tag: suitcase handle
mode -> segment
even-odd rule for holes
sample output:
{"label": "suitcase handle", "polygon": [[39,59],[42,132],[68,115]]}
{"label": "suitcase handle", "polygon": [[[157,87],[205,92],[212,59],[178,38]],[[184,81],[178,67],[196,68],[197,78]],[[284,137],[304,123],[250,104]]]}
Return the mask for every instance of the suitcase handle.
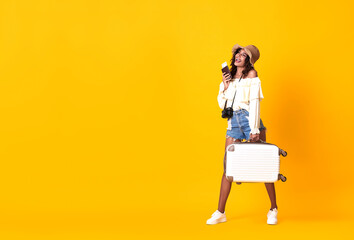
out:
{"label": "suitcase handle", "polygon": [[[267,143],[261,139],[258,140],[260,141],[254,142],[250,142],[252,141],[248,140],[244,142],[240,142],[237,144],[244,143]],[[279,151],[279,155],[283,155],[281,156],[285,157],[287,156],[287,152],[284,150],[278,147]],[[229,151],[229,148],[235,144],[235,143],[231,144],[226,148],[226,151]]]}
{"label": "suitcase handle", "polygon": [[261,142],[259,143],[267,143],[261,139],[260,139],[256,142],[251,142],[250,140],[244,141],[246,142],[257,143]]}
{"label": "suitcase handle", "polygon": [[[285,157],[287,156],[287,152],[284,150],[278,147],[279,149],[279,155],[283,155],[281,156]],[[259,141],[256,142],[267,143],[261,139],[259,139]],[[250,142],[250,140],[245,141],[248,142]]]}
{"label": "suitcase handle", "polygon": [[[244,142],[239,142],[236,144],[245,143],[266,143],[266,142],[260,139],[258,140],[260,141],[254,142],[250,142],[250,140],[248,140]],[[231,151],[228,149],[236,143],[234,143],[229,145],[228,145],[226,149],[226,151]]]}

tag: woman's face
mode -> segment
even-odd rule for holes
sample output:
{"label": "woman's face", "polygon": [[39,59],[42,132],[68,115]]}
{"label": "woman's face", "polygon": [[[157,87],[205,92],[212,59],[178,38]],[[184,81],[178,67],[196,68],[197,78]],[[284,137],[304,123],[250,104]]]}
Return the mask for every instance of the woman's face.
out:
{"label": "woman's face", "polygon": [[247,54],[245,50],[243,49],[241,49],[235,56],[235,60],[234,65],[238,67],[242,67],[245,66],[245,61],[248,55]]}

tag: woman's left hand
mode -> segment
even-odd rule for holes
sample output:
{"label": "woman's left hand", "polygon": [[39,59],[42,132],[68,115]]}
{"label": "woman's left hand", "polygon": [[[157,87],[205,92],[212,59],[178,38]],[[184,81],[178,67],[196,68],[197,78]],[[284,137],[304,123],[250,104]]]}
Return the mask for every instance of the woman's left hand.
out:
{"label": "woman's left hand", "polygon": [[250,140],[251,142],[255,142],[259,141],[259,135],[261,134],[250,134]]}

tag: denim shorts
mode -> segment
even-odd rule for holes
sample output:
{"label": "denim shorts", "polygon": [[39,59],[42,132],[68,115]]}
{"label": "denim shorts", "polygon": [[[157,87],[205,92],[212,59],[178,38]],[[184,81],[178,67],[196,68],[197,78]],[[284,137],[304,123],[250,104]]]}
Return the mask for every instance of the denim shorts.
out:
{"label": "denim shorts", "polygon": [[[227,130],[226,134],[226,138],[231,137],[235,139],[244,139],[249,140],[251,129],[249,125],[249,119],[248,121],[249,116],[249,112],[247,110],[243,109],[239,109],[239,110],[233,112],[233,115],[231,119],[231,130]],[[263,124],[262,120],[260,118],[260,126],[259,130],[265,130],[266,128]]]}

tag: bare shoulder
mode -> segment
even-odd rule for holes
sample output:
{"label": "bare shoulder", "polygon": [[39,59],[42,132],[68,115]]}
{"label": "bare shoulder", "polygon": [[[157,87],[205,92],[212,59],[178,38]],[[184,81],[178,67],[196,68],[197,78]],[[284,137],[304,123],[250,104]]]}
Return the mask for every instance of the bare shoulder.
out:
{"label": "bare shoulder", "polygon": [[253,69],[249,71],[247,77],[248,78],[254,78],[258,76],[257,71]]}

